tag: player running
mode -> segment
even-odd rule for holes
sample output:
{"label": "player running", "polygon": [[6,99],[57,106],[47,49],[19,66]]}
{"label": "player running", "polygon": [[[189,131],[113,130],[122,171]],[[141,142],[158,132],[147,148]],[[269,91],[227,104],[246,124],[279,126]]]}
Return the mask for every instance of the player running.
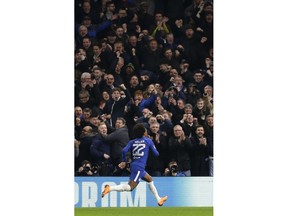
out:
{"label": "player running", "polygon": [[149,138],[144,136],[147,132],[145,127],[141,124],[136,124],[133,128],[133,132],[136,138],[128,142],[127,146],[122,150],[122,162],[118,165],[120,169],[124,169],[126,166],[126,153],[131,152],[132,161],[130,168],[131,173],[130,178],[128,184],[122,184],[114,186],[105,185],[104,189],[102,193],[102,198],[111,191],[121,191],[119,192],[128,191],[132,191],[139,184],[140,178],[147,182],[150,190],[153,194],[157,201],[159,206],[162,206],[168,198],[167,195],[161,198],[158,194],[156,187],[154,185],[152,177],[145,171],[146,162],[148,158],[149,150],[152,150],[152,152],[155,156],[159,156],[159,153],[154,145],[153,141]]}

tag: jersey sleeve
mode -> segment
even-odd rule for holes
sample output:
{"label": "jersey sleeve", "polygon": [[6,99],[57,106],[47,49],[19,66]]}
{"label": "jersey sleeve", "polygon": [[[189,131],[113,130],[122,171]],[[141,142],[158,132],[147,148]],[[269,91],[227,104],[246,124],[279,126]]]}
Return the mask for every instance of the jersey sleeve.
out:
{"label": "jersey sleeve", "polygon": [[149,147],[152,152],[154,156],[159,156],[159,153],[155,146],[153,142],[149,137],[147,140],[148,144],[149,142]]}
{"label": "jersey sleeve", "polygon": [[131,147],[131,143],[133,142],[129,141],[127,145],[122,149],[122,162],[126,162],[126,155],[130,149]]}

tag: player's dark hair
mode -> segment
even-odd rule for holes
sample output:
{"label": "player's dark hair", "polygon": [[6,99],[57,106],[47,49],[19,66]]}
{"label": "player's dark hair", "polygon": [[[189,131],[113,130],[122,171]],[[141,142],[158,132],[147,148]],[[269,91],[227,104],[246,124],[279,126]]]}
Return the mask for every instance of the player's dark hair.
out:
{"label": "player's dark hair", "polygon": [[144,136],[146,130],[143,124],[141,123],[136,124],[133,128],[133,133],[135,138],[139,138],[143,137],[143,134]]}

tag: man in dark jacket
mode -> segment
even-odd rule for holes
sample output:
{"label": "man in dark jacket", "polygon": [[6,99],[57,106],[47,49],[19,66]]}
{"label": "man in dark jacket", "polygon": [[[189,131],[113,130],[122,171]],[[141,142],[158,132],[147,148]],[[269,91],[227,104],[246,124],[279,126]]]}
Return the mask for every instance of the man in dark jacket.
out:
{"label": "man in dark jacket", "polygon": [[196,128],[196,136],[195,140],[193,144],[193,154],[191,164],[191,170],[192,176],[209,176],[209,169],[213,168],[208,166],[212,165],[212,163],[210,163],[211,158],[213,158],[213,146],[209,139],[208,139],[203,135],[205,134],[204,127],[200,125],[199,124]]}
{"label": "man in dark jacket", "polygon": [[127,128],[125,119],[121,117],[118,117],[115,124],[115,131],[114,131],[107,135],[108,134],[101,133],[102,137],[104,141],[110,144],[111,150],[111,156],[112,162],[115,167],[119,165],[118,164],[122,162],[122,149],[126,146],[129,141],[129,139],[128,128]]}
{"label": "man in dark jacket", "polygon": [[[103,112],[106,119],[110,124],[112,127],[116,127],[115,124],[116,120],[118,116],[124,116],[125,106],[130,100],[131,97],[129,92],[126,88],[124,84],[121,84],[118,89],[117,87],[112,90],[112,98],[108,101],[103,109]],[[125,94],[125,98],[121,97],[121,90],[122,88]]]}
{"label": "man in dark jacket", "polygon": [[97,166],[99,170],[99,175],[102,176],[112,176],[112,175],[114,168],[112,164],[111,157],[110,158],[111,152],[111,148],[108,142],[103,141],[102,136],[99,134],[106,134],[107,136],[107,128],[106,124],[103,122],[98,125],[98,134],[93,138],[92,143],[90,147],[90,153],[92,157],[92,164]]}
{"label": "man in dark jacket", "polygon": [[84,128],[83,126],[82,132],[78,141],[80,141],[79,149],[79,153],[78,157],[75,158],[75,171],[76,171],[82,166],[82,162],[85,160],[91,161],[90,148],[92,141],[93,137],[92,128],[89,126],[85,126]]}
{"label": "man in dark jacket", "polygon": [[180,171],[184,172],[186,176],[191,176],[191,170],[190,172],[191,166],[191,160],[190,156],[193,148],[192,144],[190,140],[187,136],[185,136],[184,132],[181,126],[179,125],[175,125],[173,129],[174,135],[169,138],[168,145],[169,151],[171,155],[171,159],[176,161],[179,167],[179,171]]}

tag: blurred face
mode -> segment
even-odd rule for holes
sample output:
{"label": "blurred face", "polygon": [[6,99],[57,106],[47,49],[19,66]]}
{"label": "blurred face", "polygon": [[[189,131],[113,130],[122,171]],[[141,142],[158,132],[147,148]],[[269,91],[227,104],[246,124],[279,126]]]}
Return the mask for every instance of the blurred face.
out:
{"label": "blurred face", "polygon": [[204,105],[204,101],[203,100],[199,100],[201,101],[198,101],[196,105],[198,109],[203,109]]}
{"label": "blurred face", "polygon": [[183,132],[182,127],[178,125],[174,127],[173,132],[175,137],[180,137],[180,136]]}
{"label": "blurred face", "polygon": [[155,87],[154,84],[150,84],[152,85],[149,85],[147,90],[148,90],[149,93],[153,93],[151,92],[154,91]]}
{"label": "blurred face", "polygon": [[179,109],[183,109],[184,108],[184,104],[183,100],[178,100],[177,103],[177,107],[178,105]]}
{"label": "blurred face", "polygon": [[98,126],[98,132],[101,134],[107,134],[107,126],[105,124],[101,124],[103,125]]}
{"label": "blurred face", "polygon": [[213,117],[209,116],[211,117],[207,117],[206,120],[208,126],[213,127]]}
{"label": "blurred face", "polygon": [[158,133],[159,129],[159,124],[155,123],[150,125],[150,129],[152,133]]}
{"label": "blurred face", "polygon": [[78,51],[75,55],[75,61],[78,63],[82,61],[82,54],[79,52]]}
{"label": "blurred face", "polygon": [[122,120],[116,120],[115,125],[115,127],[116,129],[124,127],[125,125]]}
{"label": "blurred face", "polygon": [[144,108],[142,111],[142,114],[145,115],[149,113],[149,109]]}
{"label": "blurred face", "polygon": [[98,69],[97,69],[92,72],[95,78],[95,79],[99,79],[102,75],[102,71]]}
{"label": "blurred face", "polygon": [[108,75],[107,76],[106,84],[110,86],[113,85],[114,81],[114,76],[110,74]]}
{"label": "blurred face", "polygon": [[195,34],[194,33],[193,29],[192,29],[188,28],[190,29],[186,29],[185,34],[188,39],[193,38],[191,37]]}
{"label": "blurred face", "polygon": [[114,44],[116,40],[116,36],[107,36],[107,41],[108,39],[109,43]]}
{"label": "blurred face", "polygon": [[139,21],[138,16],[136,13],[133,15],[133,17],[130,22],[135,23],[137,23]]}
{"label": "blurred face", "polygon": [[162,103],[161,98],[162,97],[157,96],[157,97],[155,101],[156,104],[161,104]]}
{"label": "blurred face", "polygon": [[90,19],[87,19],[83,20],[83,25],[85,25],[87,27],[91,26],[91,20]]}
{"label": "blurred face", "polygon": [[81,116],[83,112],[82,113],[82,108],[80,107],[75,107],[75,115],[76,117],[80,117]]}
{"label": "blurred face", "polygon": [[109,6],[108,4],[107,10],[111,11],[112,12],[116,11],[115,10],[115,5],[114,4],[110,4]]}
{"label": "blurred face", "polygon": [[121,93],[118,91],[113,91],[112,96],[113,99],[117,101],[118,100],[120,99]]}
{"label": "blurred face", "polygon": [[86,58],[86,51],[83,49],[79,49],[80,52],[82,56],[82,60],[84,55]]}
{"label": "blurred face", "polygon": [[87,119],[85,120],[90,119],[91,113],[89,112],[84,112],[83,115],[84,119]]}
{"label": "blurred face", "polygon": [[126,10],[122,9],[120,11],[119,9],[118,16],[120,18],[122,18],[127,16],[127,14]]}
{"label": "blurred face", "polygon": [[169,73],[170,77],[174,77],[178,75],[178,73],[176,69],[171,69]]}
{"label": "blurred face", "polygon": [[196,83],[197,82],[198,83],[202,81],[203,79],[203,75],[200,73],[195,73],[193,77]]}
{"label": "blurred face", "polygon": [[157,118],[153,116],[154,117],[150,117],[148,122],[149,124],[150,125],[154,123],[157,123]]}
{"label": "blurred face", "polygon": [[82,129],[81,136],[82,137],[89,135],[90,132],[89,132],[91,128],[90,126],[86,126]]}
{"label": "blurred face", "polygon": [[91,80],[91,75],[90,74],[86,74],[84,77],[82,74],[81,81],[82,82],[90,82]]}
{"label": "blurred face", "polygon": [[213,12],[213,7],[211,5],[207,5],[203,10],[206,12]]}
{"label": "blurred face", "polygon": [[159,83],[155,83],[154,87],[155,85],[155,88],[158,92],[162,90],[162,88],[160,84]]}
{"label": "blurred face", "polygon": [[85,103],[89,100],[89,96],[86,94],[79,94],[79,99],[80,103]]}
{"label": "blurred face", "polygon": [[118,37],[121,38],[122,37],[124,32],[123,28],[117,28],[115,32]]}
{"label": "blurred face", "polygon": [[169,49],[165,51],[164,55],[167,59],[171,60],[173,55],[173,53],[171,49]]}
{"label": "blurred face", "polygon": [[93,51],[95,55],[97,55],[101,54],[101,50],[99,46],[93,46]]}
{"label": "blurred face", "polygon": [[130,36],[129,39],[129,43],[134,47],[136,47],[137,43],[137,37],[135,36]]}
{"label": "blurred face", "polygon": [[96,126],[101,122],[97,117],[94,117],[90,119],[90,123]]}
{"label": "blurred face", "polygon": [[153,51],[157,50],[158,46],[158,45],[157,41],[153,41],[155,40],[151,41],[150,40],[149,46],[152,51]]}
{"label": "blurred face", "polygon": [[169,113],[164,113],[163,116],[165,119],[171,119],[169,115],[167,114]]}
{"label": "blurred face", "polygon": [[91,43],[92,42],[88,39],[87,38],[83,39],[83,40],[82,44],[85,49],[88,49],[90,47]]}
{"label": "blurred face", "polygon": [[142,101],[143,99],[143,95],[139,94],[136,94],[135,96],[135,100]]}
{"label": "blurred face", "polygon": [[138,85],[139,84],[139,80],[137,76],[132,76],[134,77],[131,77],[130,81],[130,85],[134,87]]}
{"label": "blurred face", "polygon": [[213,21],[213,15],[211,14],[207,14],[205,18],[207,23],[212,23]]}
{"label": "blurred face", "polygon": [[166,37],[167,43],[169,44],[173,44],[174,40],[174,35],[172,34],[168,34]]}
{"label": "blurred face", "polygon": [[104,91],[103,90],[102,96],[105,101],[108,101],[110,98],[110,96],[108,92]]}
{"label": "blurred face", "polygon": [[193,115],[191,114],[187,114],[187,121],[189,124],[193,123]]}
{"label": "blurred face", "polygon": [[123,51],[123,47],[122,43],[115,43],[114,45],[114,49],[115,51],[119,51],[122,52]]}
{"label": "blurred face", "polygon": [[158,21],[162,21],[163,17],[161,13],[156,13],[155,16],[155,20]]}
{"label": "blurred face", "polygon": [[88,31],[86,27],[85,26],[81,26],[79,29],[79,33],[81,37],[85,37],[83,36],[87,35]]}
{"label": "blurred face", "polygon": [[202,127],[198,127],[195,132],[198,137],[203,137],[204,133],[204,128]]}
{"label": "blurred face", "polygon": [[175,77],[174,82],[176,85],[177,86],[181,87],[183,83],[183,81],[181,77]]}
{"label": "blurred face", "polygon": [[184,110],[185,114],[192,114],[192,108],[190,107],[186,107]]}
{"label": "blurred face", "polygon": [[83,11],[87,13],[90,12],[91,6],[89,2],[84,2],[83,5]]}
{"label": "blurred face", "polygon": [[206,93],[210,96],[212,96],[212,87],[210,86],[205,86],[204,89],[204,93]]}
{"label": "blurred face", "polygon": [[[133,67],[132,69],[130,66],[128,68],[127,66],[125,70],[126,74],[130,74],[133,73],[134,69],[133,71]],[[123,63],[123,65],[124,65],[124,64]]]}

